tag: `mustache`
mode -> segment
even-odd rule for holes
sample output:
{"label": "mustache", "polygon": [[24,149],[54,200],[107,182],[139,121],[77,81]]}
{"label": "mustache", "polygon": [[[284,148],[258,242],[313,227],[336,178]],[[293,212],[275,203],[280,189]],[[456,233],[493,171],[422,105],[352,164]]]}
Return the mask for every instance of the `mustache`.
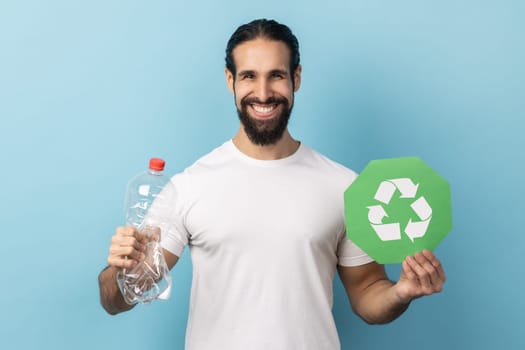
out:
{"label": "mustache", "polygon": [[262,105],[277,104],[281,103],[287,105],[288,101],[283,97],[270,97],[265,101],[261,101],[259,98],[255,97],[244,97],[241,101],[241,105],[245,106],[249,104],[260,104]]}

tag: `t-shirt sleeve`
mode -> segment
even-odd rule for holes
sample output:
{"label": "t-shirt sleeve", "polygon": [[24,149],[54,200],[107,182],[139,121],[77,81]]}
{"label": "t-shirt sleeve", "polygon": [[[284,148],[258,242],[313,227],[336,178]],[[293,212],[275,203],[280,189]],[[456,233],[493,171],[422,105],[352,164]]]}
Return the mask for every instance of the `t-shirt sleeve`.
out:
{"label": "t-shirt sleeve", "polygon": [[[345,228],[340,234],[337,249],[338,265],[345,266],[357,266],[366,264],[374,260],[352,241],[348,239]],[[344,192],[350,184],[357,178],[357,174],[352,170],[342,166],[341,169],[343,169],[344,179],[342,187]],[[341,208],[341,214],[344,219],[344,210]]]}
{"label": "t-shirt sleeve", "polygon": [[356,266],[363,265],[370,262],[375,261],[354,243],[346,237],[346,231],[344,231],[341,236],[338,247],[337,251],[338,261],[338,265],[345,266]]}
{"label": "t-shirt sleeve", "polygon": [[161,246],[165,249],[179,257],[180,257],[185,247],[189,241],[189,233],[186,228],[184,223],[186,208],[185,210],[187,197],[186,178],[183,173],[172,176],[171,184],[165,187],[152,206],[148,216],[155,216],[159,218],[161,230]]}

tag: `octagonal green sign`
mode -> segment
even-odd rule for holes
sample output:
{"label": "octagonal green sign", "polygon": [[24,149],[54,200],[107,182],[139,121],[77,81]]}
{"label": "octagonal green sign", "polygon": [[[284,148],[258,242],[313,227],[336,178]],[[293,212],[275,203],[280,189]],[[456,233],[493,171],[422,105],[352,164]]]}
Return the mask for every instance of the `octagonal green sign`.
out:
{"label": "octagonal green sign", "polygon": [[344,196],[347,237],[379,263],[401,263],[406,257],[424,249],[434,250],[452,228],[451,200],[449,183],[420,159],[415,157],[372,160],[345,192]]}

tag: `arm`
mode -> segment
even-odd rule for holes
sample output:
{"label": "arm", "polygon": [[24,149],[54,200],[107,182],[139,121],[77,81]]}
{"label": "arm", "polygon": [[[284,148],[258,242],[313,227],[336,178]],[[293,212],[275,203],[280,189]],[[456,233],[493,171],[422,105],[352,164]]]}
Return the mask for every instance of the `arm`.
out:
{"label": "arm", "polygon": [[116,274],[121,269],[108,265],[105,269],[101,271],[98,278],[100,295],[100,303],[107,313],[114,315],[131,309],[136,305],[130,305],[125,302],[119,289],[116,280]]}
{"label": "arm", "polygon": [[412,300],[422,296],[440,292],[445,281],[445,274],[439,261],[430,251],[426,250],[408,257],[403,261],[400,279],[395,283],[389,280],[382,265],[373,262],[362,266],[350,267],[338,266],[339,274],[345,288],[354,312],[369,324],[387,323],[399,317],[408,307]]}
{"label": "arm", "polygon": [[[112,238],[108,260],[108,266],[100,273],[98,278],[100,294],[100,301],[102,306],[109,314],[114,315],[131,309],[136,305],[130,305],[125,302],[119,289],[116,280],[116,274],[123,268],[130,269],[135,266],[138,262],[144,259],[144,251],[148,238],[146,235],[142,234],[132,227],[118,227],[115,234]],[[178,260],[177,256],[165,250],[163,250],[164,256],[169,269],[173,267]]]}

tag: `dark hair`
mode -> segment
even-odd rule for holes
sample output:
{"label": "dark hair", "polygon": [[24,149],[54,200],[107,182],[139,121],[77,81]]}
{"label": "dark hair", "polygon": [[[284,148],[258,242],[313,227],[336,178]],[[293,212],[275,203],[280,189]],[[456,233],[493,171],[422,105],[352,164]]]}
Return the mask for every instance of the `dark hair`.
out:
{"label": "dark hair", "polygon": [[299,44],[297,39],[290,29],[285,25],[279,23],[274,20],[258,19],[240,26],[232,35],[227,43],[225,60],[226,62],[226,68],[235,76],[236,72],[235,63],[233,57],[233,49],[244,42],[260,38],[265,38],[271,40],[284,42],[290,50],[290,69],[292,76],[298,66],[300,61]]}

